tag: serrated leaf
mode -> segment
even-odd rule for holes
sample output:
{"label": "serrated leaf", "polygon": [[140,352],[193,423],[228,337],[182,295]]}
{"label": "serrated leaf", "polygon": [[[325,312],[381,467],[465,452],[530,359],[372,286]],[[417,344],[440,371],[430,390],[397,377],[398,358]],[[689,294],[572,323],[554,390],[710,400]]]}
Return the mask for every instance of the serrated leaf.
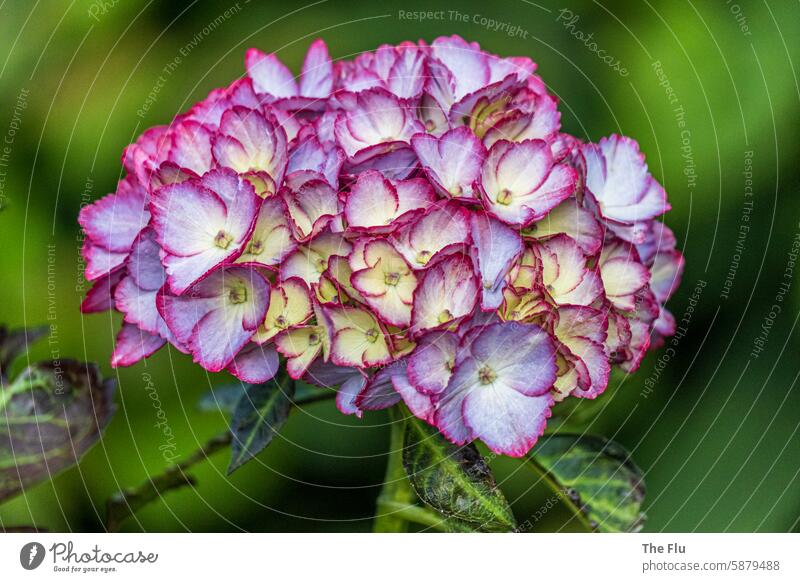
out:
{"label": "serrated leaf", "polygon": [[542,438],[529,455],[529,461],[536,463],[549,474],[565,494],[564,500],[573,506],[574,511],[579,512],[593,529],[603,532],[625,532],[638,531],[644,523],[645,517],[641,510],[645,494],[645,487],[641,470],[632,461],[629,453],[621,445],[598,436],[573,434],[558,434]]}
{"label": "serrated leaf", "polygon": [[30,345],[42,338],[47,333],[48,328],[44,326],[34,328],[22,329],[18,329],[10,331],[4,326],[0,326],[0,377],[3,381],[7,381],[13,361],[22,354],[26,353]]}
{"label": "serrated leaf", "polygon": [[231,445],[231,459],[228,469],[229,475],[260,452],[268,445],[287,419],[292,406],[292,400],[294,393],[294,381],[284,372],[279,374],[279,380],[274,380],[264,384],[248,385],[244,394],[236,405],[231,422],[231,430],[233,437]]}
{"label": "serrated leaf", "polygon": [[507,501],[497,486],[490,469],[473,444],[458,447],[449,442],[434,428],[411,416],[406,421],[404,440],[403,463],[414,491],[423,501],[448,518],[448,528],[452,531],[512,531],[516,526],[515,518]]}
{"label": "serrated leaf", "polygon": [[62,470],[77,463],[81,457],[98,439],[110,420],[114,410],[113,395],[115,384],[113,380],[103,380],[96,365],[69,360],[55,362],[42,362],[26,368],[9,385],[4,383],[0,395],[0,502],[41,481],[49,479]]}

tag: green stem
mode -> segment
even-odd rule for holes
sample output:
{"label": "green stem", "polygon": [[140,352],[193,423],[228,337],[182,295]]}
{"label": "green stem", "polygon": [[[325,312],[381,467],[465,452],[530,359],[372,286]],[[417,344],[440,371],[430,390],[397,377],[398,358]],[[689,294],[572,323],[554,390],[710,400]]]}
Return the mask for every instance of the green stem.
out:
{"label": "green stem", "polygon": [[193,466],[205,460],[211,455],[230,445],[232,436],[229,430],[211,438],[207,442],[181,462],[171,466],[159,475],[150,477],[138,486],[127,488],[112,495],[107,502],[106,530],[110,532],[119,531],[124,522],[144,506],[160,498],[166,492],[195,484],[194,479],[186,472]]}
{"label": "green stem", "polygon": [[[187,471],[207,459],[212,455],[230,446],[232,439],[232,432],[227,428],[213,437],[183,460],[169,467],[165,471],[158,475],[150,477],[138,486],[127,488],[112,495],[108,502],[108,514],[106,526],[108,531],[118,531],[124,521],[132,516],[143,506],[154,501],[168,491],[194,484],[194,480]],[[308,395],[294,402],[297,407],[334,397],[335,392]]]}
{"label": "green stem", "polygon": [[528,455],[526,464],[540,476],[540,480],[544,482],[558,497],[563,504],[569,509],[580,524],[590,533],[595,532],[589,520],[580,508],[574,502],[570,497],[565,490],[539,462],[535,460],[533,456]]}
{"label": "green stem", "polygon": [[376,515],[373,528],[373,532],[402,532],[407,531],[407,520],[399,514],[410,514],[409,508],[414,507],[415,495],[408,481],[402,461],[404,438],[405,421],[401,412],[394,407],[389,409],[390,429],[390,442],[387,465],[384,479],[384,483],[376,503]]}
{"label": "green stem", "polygon": [[438,531],[447,531],[445,518],[435,512],[415,504],[407,504],[400,502],[388,500],[383,500],[380,504],[381,510],[391,512],[393,518],[397,518],[422,525]]}

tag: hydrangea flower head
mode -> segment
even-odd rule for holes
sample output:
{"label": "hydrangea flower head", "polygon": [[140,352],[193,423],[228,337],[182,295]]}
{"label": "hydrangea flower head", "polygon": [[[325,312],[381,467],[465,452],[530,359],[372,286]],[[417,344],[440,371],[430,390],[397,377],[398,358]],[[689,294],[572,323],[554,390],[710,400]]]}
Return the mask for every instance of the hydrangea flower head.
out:
{"label": "hydrangea flower head", "polygon": [[524,456],[542,434],[555,404],[569,398],[597,398],[607,387],[612,366],[635,371],[646,352],[675,331],[675,320],[664,305],[677,288],[685,264],[673,234],[658,218],[669,209],[665,191],[652,176],[636,141],[616,134],[591,144],[561,131],[559,106],[527,57],[497,57],[455,36],[379,48],[349,61],[333,61],[323,40],[312,42],[298,76],[275,55],[250,48],[245,57],[245,77],[213,92],[168,124],[149,129],[124,151],[126,175],[114,192],[82,210],[79,221],[85,232],[86,278],[94,284],[81,308],[88,313],[113,308],[125,315],[111,364],[126,367],[170,344],[209,371],[226,371],[249,383],[267,382],[283,367],[291,377],[338,388],[337,406],[345,414],[358,414],[402,403],[457,445],[479,439],[498,454]]}

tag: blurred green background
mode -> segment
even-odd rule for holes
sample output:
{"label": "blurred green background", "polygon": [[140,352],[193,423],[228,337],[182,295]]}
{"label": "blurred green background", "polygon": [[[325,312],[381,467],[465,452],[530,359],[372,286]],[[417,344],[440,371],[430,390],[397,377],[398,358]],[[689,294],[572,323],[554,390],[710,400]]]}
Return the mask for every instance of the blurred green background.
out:
{"label": "blurred green background", "polygon": [[[797,531],[800,512],[800,392],[798,388],[798,284],[793,285],[776,318],[769,320],[766,348],[757,358],[750,353],[783,283],[795,278],[788,254],[800,228],[798,191],[800,14],[794,1],[694,3],[690,1],[444,2],[262,2],[76,1],[0,2],[0,137],[9,147],[0,184],[4,209],[0,214],[0,320],[12,326],[53,324],[52,336],[32,351],[31,358],[70,357],[99,361],[106,373],[118,377],[118,412],[104,438],[78,466],[0,507],[0,526],[32,525],[53,530],[99,530],[108,495],[165,468],[155,408],[145,389],[149,373],[182,457],[226,426],[223,414],[196,412],[197,397],[226,377],[206,374],[178,352],[166,350],[132,368],[111,371],[108,362],[119,317],[106,314],[83,317],[78,310],[83,291],[76,218],[80,205],[114,190],[121,173],[121,150],[148,126],[164,123],[212,90],[243,74],[243,52],[250,46],[277,53],[296,70],[311,39],[323,36],[335,58],[347,58],[381,44],[457,33],[497,54],[532,56],[549,88],[561,98],[564,129],[589,140],[617,131],[639,139],[653,172],[666,186],[673,208],[667,218],[688,258],[683,284],[669,306],[679,319],[687,312],[694,288],[705,281],[686,332],[668,358],[663,350],[649,354],[638,374],[615,377],[615,388],[595,403],[601,414],[583,428],[614,438],[626,446],[647,475],[646,531]],[[361,420],[341,416],[328,401],[293,414],[280,438],[260,457],[227,479],[225,453],[196,468],[197,487],[169,494],[127,523],[127,531],[367,531],[386,460],[386,415],[374,412]],[[551,494],[514,460],[499,460],[492,465],[521,523],[526,521]],[[533,529],[558,530],[565,516],[556,506]],[[405,16],[416,10],[444,10],[444,18],[421,22]],[[623,76],[601,60],[594,47],[619,61],[629,74]],[[745,157],[752,155],[752,197],[746,199]],[[165,75],[164,67],[185,50],[178,68]],[[158,85],[152,107],[137,114]],[[495,31],[483,19],[508,24]]]}

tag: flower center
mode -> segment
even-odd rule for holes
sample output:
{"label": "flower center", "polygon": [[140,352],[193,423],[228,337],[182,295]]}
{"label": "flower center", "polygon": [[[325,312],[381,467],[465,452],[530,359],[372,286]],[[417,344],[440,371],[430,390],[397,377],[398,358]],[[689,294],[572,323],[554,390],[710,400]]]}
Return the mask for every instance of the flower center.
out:
{"label": "flower center", "polygon": [[279,315],[275,320],[275,324],[277,327],[284,328],[287,326],[287,322],[286,318],[282,315]]}
{"label": "flower center", "polygon": [[452,320],[453,319],[453,315],[452,314],[449,310],[445,309],[439,314],[438,319],[439,323],[442,324],[446,323]]}
{"label": "flower center", "polygon": [[399,273],[395,272],[386,273],[384,277],[385,284],[389,286],[396,286],[399,282],[401,277]]}
{"label": "flower center", "polygon": [[246,302],[248,296],[246,287],[242,286],[232,287],[229,293],[229,299],[232,304],[240,304]]}
{"label": "flower center", "polygon": [[379,336],[379,334],[377,330],[373,328],[372,328],[368,330],[367,330],[365,334],[366,339],[371,343],[375,343],[377,340]]}
{"label": "flower center", "polygon": [[504,188],[498,195],[496,201],[498,204],[505,205],[509,205],[512,200],[512,193],[510,189]]}
{"label": "flower center", "polygon": [[214,239],[214,244],[218,247],[224,250],[228,248],[233,239],[231,235],[222,230],[220,230],[217,234]]}
{"label": "flower center", "polygon": [[426,264],[430,261],[432,254],[429,250],[424,250],[419,252],[416,258],[416,262],[422,265]]}
{"label": "flower center", "polygon": [[309,345],[312,346],[316,345],[320,343],[321,339],[318,333],[314,332],[309,335],[308,340]]}
{"label": "flower center", "polygon": [[493,383],[497,379],[497,374],[489,366],[485,365],[478,371],[478,378],[480,383],[486,385]]}
{"label": "flower center", "polygon": [[255,255],[259,255],[263,252],[264,248],[263,242],[260,240],[252,240],[248,245],[246,252],[248,254]]}
{"label": "flower center", "polygon": [[316,260],[316,268],[319,273],[324,273],[327,268],[327,264],[325,260],[322,258],[320,258]]}

